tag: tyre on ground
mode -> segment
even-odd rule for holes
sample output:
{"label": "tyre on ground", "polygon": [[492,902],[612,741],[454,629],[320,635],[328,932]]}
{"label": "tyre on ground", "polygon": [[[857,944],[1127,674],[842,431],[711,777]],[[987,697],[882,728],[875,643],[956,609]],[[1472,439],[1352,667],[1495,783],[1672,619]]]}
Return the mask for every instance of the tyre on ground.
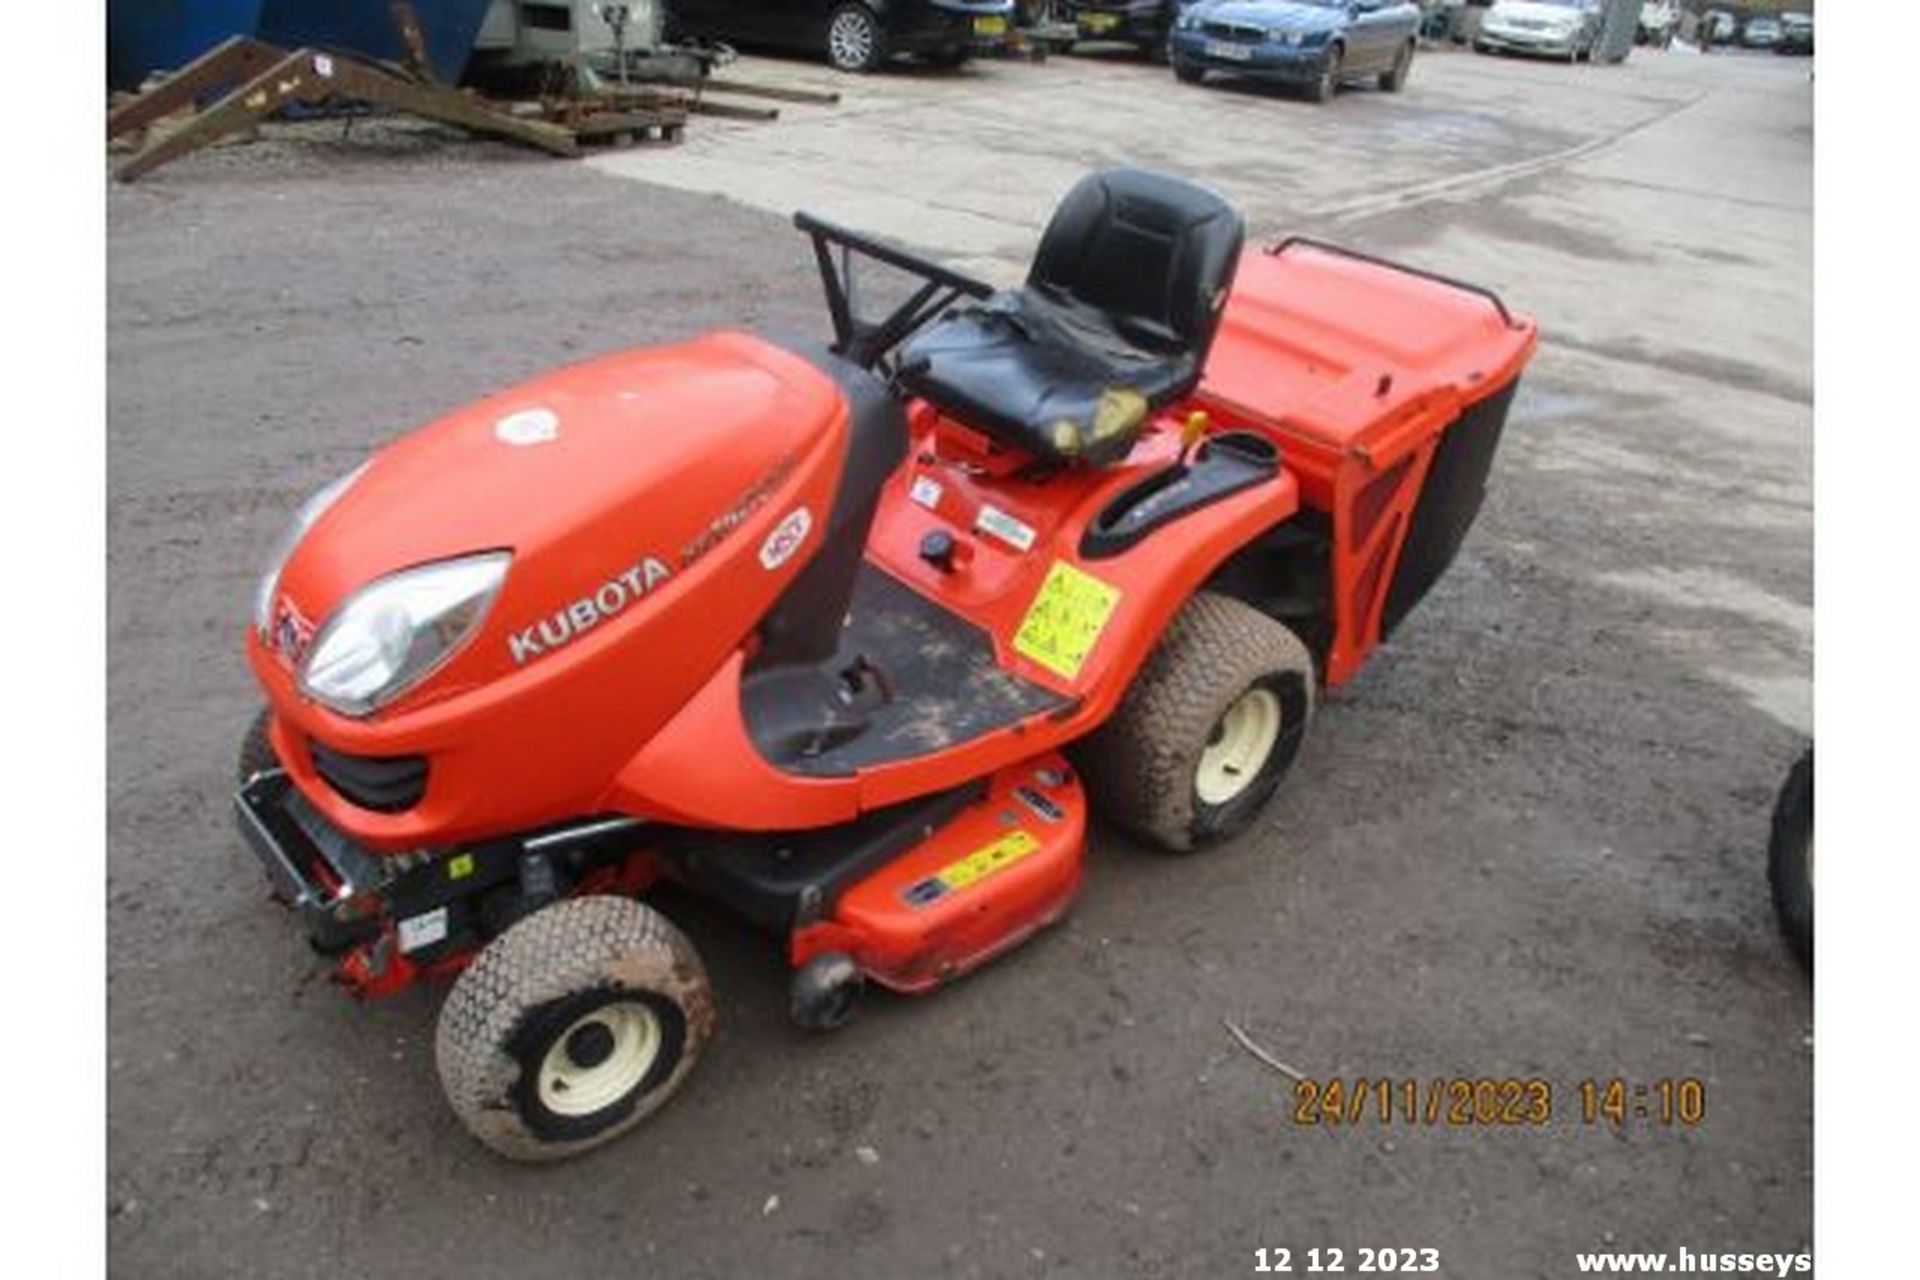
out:
{"label": "tyre on ground", "polygon": [[1308,94],[1311,100],[1320,103],[1330,102],[1338,90],[1345,50],[1338,44],[1334,44],[1329,49],[1319,75],[1309,86]]}
{"label": "tyre on ground", "polygon": [[1405,85],[1414,55],[1414,42],[1409,40],[1401,46],[1390,69],[1382,74],[1379,79],[1379,87],[1386,92],[1399,92]]}
{"label": "tyre on ground", "polygon": [[1773,905],[1780,930],[1797,957],[1811,970],[1813,962],[1813,759],[1810,747],[1792,768],[1777,797],[1771,825],[1768,862],[1769,883]]}
{"label": "tyre on ground", "polygon": [[268,710],[262,709],[255,716],[243,736],[237,757],[236,780],[238,785],[244,787],[248,781],[258,773],[280,768],[281,764],[272,746],[269,729],[270,717]]}
{"label": "tyre on ground", "polygon": [[578,1154],[612,1141],[656,1111],[681,1088],[713,1031],[714,1007],[706,973],[690,943],[665,917],[645,904],[611,895],[560,900],[535,912],[496,937],[457,979],[440,1012],[434,1049],[445,1096],[466,1128],[493,1151],[517,1161],[550,1161]]}
{"label": "tyre on ground", "polygon": [[873,10],[856,0],[834,7],[829,17],[826,38],[826,50],[829,63],[839,70],[860,73],[870,72],[879,68],[887,58],[886,34]]}
{"label": "tyre on ground", "polygon": [[1098,813],[1167,852],[1186,852],[1224,841],[1248,827],[1280,785],[1298,751],[1312,715],[1315,698],[1315,665],[1305,645],[1289,628],[1235,598],[1202,591],[1182,608],[1109,720],[1075,747],[1074,756]]}

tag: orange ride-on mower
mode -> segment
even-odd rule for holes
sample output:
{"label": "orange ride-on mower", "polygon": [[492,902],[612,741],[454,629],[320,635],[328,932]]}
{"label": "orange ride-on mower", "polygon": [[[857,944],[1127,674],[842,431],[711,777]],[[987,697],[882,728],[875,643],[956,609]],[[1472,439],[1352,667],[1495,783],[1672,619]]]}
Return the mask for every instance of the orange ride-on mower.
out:
{"label": "orange ride-on mower", "polygon": [[[922,993],[963,974],[1062,916],[1080,883],[1090,808],[1156,846],[1186,852],[1226,839],[1250,824],[1294,760],[1321,689],[1347,680],[1446,568],[1473,520],[1534,327],[1486,291],[1302,239],[1244,252],[1241,218],[1215,194],[1162,175],[1114,169],[1081,180],[1050,221],[1025,285],[1006,292],[804,214],[833,317],[832,346],[783,345],[735,331],[596,358],[498,393],[399,440],[304,505],[261,582],[247,653],[269,705],[240,753],[239,825],[343,983],[366,995],[451,976],[435,1048],[446,1096],[473,1134],[514,1159],[554,1159],[601,1144],[641,1121],[680,1088],[712,1033],[715,1006],[697,952],[643,896],[663,880],[718,898],[785,941],[794,1020],[811,1029],[845,1022],[865,984]],[[862,315],[852,284],[860,261],[912,282],[884,317]]]}

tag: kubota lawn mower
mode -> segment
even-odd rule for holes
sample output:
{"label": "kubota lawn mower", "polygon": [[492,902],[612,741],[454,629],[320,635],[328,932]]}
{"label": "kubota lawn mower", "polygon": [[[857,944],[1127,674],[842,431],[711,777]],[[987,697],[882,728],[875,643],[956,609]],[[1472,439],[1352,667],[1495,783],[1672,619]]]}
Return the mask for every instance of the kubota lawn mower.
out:
{"label": "kubota lawn mower", "polygon": [[[1215,194],[1161,175],[1114,169],[1081,180],[1051,219],[1024,287],[1003,292],[894,247],[805,216],[833,320],[831,347],[786,346],[735,331],[593,359],[488,397],[394,443],[305,504],[261,583],[247,653],[270,706],[242,747],[237,814],[253,848],[343,982],[366,995],[457,974],[438,1021],[436,1061],[450,1103],[481,1141],[512,1158],[551,1159],[607,1142],[678,1090],[710,1036],[715,1010],[701,962],[680,931],[639,898],[663,880],[715,897],[781,937],[792,965],[791,1015],[806,1028],[839,1026],[868,982],[905,993],[935,989],[1061,917],[1079,886],[1090,808],[1156,846],[1184,852],[1223,840],[1250,824],[1294,759],[1321,688],[1346,681],[1446,568],[1473,519],[1535,326],[1483,290],[1302,239],[1242,253],[1242,220]],[[885,316],[863,315],[852,286],[859,261],[913,282]]]}

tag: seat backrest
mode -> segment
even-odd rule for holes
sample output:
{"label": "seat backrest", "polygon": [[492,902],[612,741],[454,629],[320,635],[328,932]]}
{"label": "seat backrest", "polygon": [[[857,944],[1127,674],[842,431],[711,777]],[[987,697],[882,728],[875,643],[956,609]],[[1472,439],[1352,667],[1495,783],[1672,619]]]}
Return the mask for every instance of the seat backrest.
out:
{"label": "seat backrest", "polygon": [[1083,177],[1060,203],[1041,240],[1027,286],[1057,301],[1096,312],[1132,344],[1150,351],[1191,353],[1203,362],[1241,254],[1245,226],[1237,212],[1215,193],[1183,180],[1138,169],[1114,168]]}

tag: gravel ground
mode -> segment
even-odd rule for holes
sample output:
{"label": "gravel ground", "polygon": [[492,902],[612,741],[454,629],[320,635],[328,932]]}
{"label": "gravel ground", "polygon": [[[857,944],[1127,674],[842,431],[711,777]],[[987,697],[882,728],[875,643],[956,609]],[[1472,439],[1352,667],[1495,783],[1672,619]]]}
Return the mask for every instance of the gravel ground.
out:
{"label": "gravel ground", "polygon": [[[470,1142],[439,1098],[430,1058],[434,993],[361,1007],[328,988],[227,819],[232,754],[255,703],[238,645],[259,556],[300,497],[414,423],[560,361],[727,324],[815,333],[824,326],[805,246],[776,213],[702,192],[694,149],[615,176],[417,127],[309,125],[201,155],[109,195],[109,1252],[117,1276],[513,1276],[614,1270],[678,1276],[1229,1276],[1249,1273],[1258,1246],[1438,1248],[1446,1276],[1565,1276],[1580,1249],[1798,1252],[1811,1246],[1811,991],[1772,931],[1762,861],[1771,795],[1804,739],[1811,644],[1810,114],[1797,80],[1756,60],[1655,60],[1565,83],[1553,69],[1464,57],[1432,59],[1404,99],[1356,93],[1326,114],[1274,95],[1183,93],[1196,137],[1221,108],[1351,136],[1321,139],[1338,171],[1287,174],[1305,229],[1257,212],[1257,234],[1315,228],[1500,284],[1548,335],[1515,409],[1489,503],[1456,568],[1361,677],[1328,700],[1296,772],[1258,830],[1202,859],[1165,860],[1097,830],[1085,895],[1065,925],[931,1000],[876,1000],[853,1029],[822,1039],[788,1029],[777,948],[698,901],[665,899],[706,955],[720,992],[721,1033],[687,1092],[632,1139],[560,1168],[509,1167]],[[1289,1084],[1229,1039],[1223,1018],[1310,1076],[1544,1078],[1557,1094],[1545,1128],[1295,1127]],[[883,171],[816,182],[799,155],[788,207],[819,194],[852,222],[867,182],[880,229],[1004,266],[1020,236],[970,221],[912,236]],[[1703,1079],[1709,1114],[1698,1128],[1580,1123],[1579,1080]],[[1488,169],[1521,160],[1549,166],[1457,187],[1377,153],[1425,120],[1443,120]],[[997,106],[1060,68],[1101,94],[1144,67],[984,67]],[[921,125],[953,83],[898,75],[860,89],[914,96]],[[1566,83],[1605,101],[1579,113]],[[884,131],[884,110],[842,122]]]}

